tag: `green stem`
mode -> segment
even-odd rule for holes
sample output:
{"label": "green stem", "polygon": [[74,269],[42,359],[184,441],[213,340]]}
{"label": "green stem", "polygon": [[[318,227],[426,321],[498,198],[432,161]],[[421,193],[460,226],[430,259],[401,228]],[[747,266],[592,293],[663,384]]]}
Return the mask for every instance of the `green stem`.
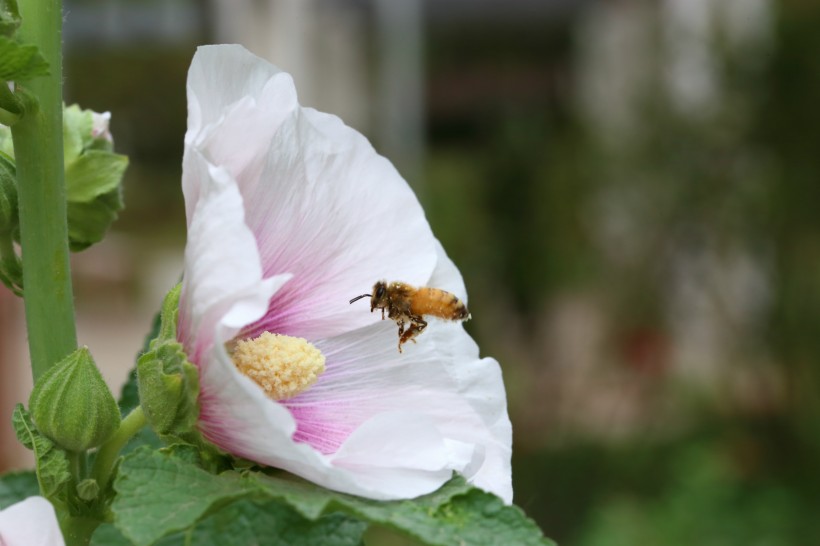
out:
{"label": "green stem", "polygon": [[22,23],[18,35],[24,42],[36,45],[49,63],[49,75],[32,79],[23,86],[37,99],[38,107],[29,109],[12,130],[16,161],[26,317],[33,376],[35,380],[56,363],[76,348],[76,333],[72,290],[69,265],[66,193],[64,179],[62,128],[62,57],[61,52],[62,16],[60,0],[19,0]]}
{"label": "green stem", "polygon": [[91,475],[97,482],[101,491],[106,487],[115,463],[121,451],[131,438],[141,430],[147,423],[144,413],[141,406],[137,406],[127,417],[123,419],[119,428],[109,440],[99,448],[92,469]]}
{"label": "green stem", "polygon": [[83,479],[82,470],[83,465],[82,460],[85,456],[83,452],[66,451],[69,464],[69,469],[74,479],[75,483],[79,483]]}
{"label": "green stem", "polygon": [[96,529],[102,522],[98,519],[83,517],[69,517],[59,522],[66,546],[86,546],[90,543],[91,537]]}

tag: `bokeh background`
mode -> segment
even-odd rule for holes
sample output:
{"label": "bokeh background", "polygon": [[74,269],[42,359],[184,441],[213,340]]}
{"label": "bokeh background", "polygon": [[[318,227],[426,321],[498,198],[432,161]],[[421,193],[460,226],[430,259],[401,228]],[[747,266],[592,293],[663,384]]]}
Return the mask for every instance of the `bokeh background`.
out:
{"label": "bokeh background", "polygon": [[[294,74],[302,103],[338,114],[394,162],[417,191],[434,230],[466,278],[473,318],[466,327],[503,366],[514,430],[515,501],[559,543],[577,545],[820,545],[820,210],[820,5],[794,0],[301,0],[65,0],[65,94],[67,102],[111,113],[116,148],[132,158],[125,182],[126,208],[105,242],[73,257],[80,341],[89,345],[113,389],[121,386],[161,298],[180,273],[185,233],[180,181],[187,67],[197,43],[238,42]],[[10,432],[13,403],[27,400],[30,386],[21,304],[0,287],[0,470],[25,466],[31,461]]]}

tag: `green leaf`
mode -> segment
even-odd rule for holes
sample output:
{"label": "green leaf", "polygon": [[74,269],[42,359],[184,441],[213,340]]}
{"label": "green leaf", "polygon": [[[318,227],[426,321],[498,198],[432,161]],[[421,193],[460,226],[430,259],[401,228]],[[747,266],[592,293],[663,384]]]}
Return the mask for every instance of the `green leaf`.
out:
{"label": "green leaf", "polygon": [[408,501],[381,502],[330,491],[291,477],[270,476],[256,472],[239,473],[231,471],[218,475],[212,475],[189,463],[164,453],[141,449],[123,458],[114,488],[118,494],[112,506],[116,526],[137,545],[148,545],[168,533],[187,530],[201,519],[240,499],[264,500],[284,503],[305,519],[315,521],[325,515],[341,511],[362,520],[395,529],[430,545],[482,545],[511,544],[524,546],[553,544],[519,508],[506,505],[494,495],[472,488],[461,478],[453,479],[436,492]]}
{"label": "green leaf", "polygon": [[276,544],[284,546],[357,546],[362,544],[362,536],[367,527],[366,523],[340,513],[329,514],[314,522],[307,519],[291,508],[277,502],[268,501],[256,502],[246,499],[236,502],[204,519],[184,534],[190,544],[201,546],[244,546],[248,544],[258,544],[263,537],[276,537]]}
{"label": "green leaf", "polygon": [[119,213],[123,208],[122,193],[121,188],[117,187],[107,194],[102,195],[90,202],[67,202],[67,209],[70,249],[74,252],[80,251],[102,240],[108,228],[118,217]]}
{"label": "green leaf", "polygon": [[6,126],[0,125],[0,153],[5,154],[13,163],[14,159],[13,140],[10,128]]}
{"label": "green leaf", "polygon": [[549,545],[554,543],[544,537],[535,523],[527,517],[518,507],[505,505],[497,496],[471,487],[460,477],[454,478],[437,491],[415,499],[403,501],[381,502],[324,490],[310,483],[255,473],[250,475],[252,481],[262,486],[268,495],[282,499],[308,517],[335,509],[342,509],[371,523],[376,523],[402,532],[430,545],[479,545],[514,544],[523,546],[530,545]]}
{"label": "green leaf", "polygon": [[35,45],[20,44],[6,36],[0,36],[0,80],[17,82],[48,74],[48,64]]}
{"label": "green leaf", "polygon": [[66,166],[65,175],[67,196],[68,202],[79,203],[87,203],[118,188],[128,164],[128,157],[101,150],[87,150]]}
{"label": "green leaf", "polygon": [[239,477],[235,474],[230,477],[216,477],[193,465],[163,453],[141,448],[123,457],[114,486],[117,495],[112,505],[115,526],[136,545],[147,545],[172,532],[187,529],[213,507],[224,505],[247,494],[239,483]]}
{"label": "green leaf", "polygon": [[15,249],[13,243],[14,236],[19,230],[18,199],[16,181],[16,168],[14,160],[0,150],[0,281],[17,295],[22,295],[23,280],[22,269],[22,262]]}
{"label": "green leaf", "polygon": [[25,111],[24,103],[9,89],[8,82],[0,79],[0,121],[3,125],[10,126],[17,122],[23,115]]}
{"label": "green leaf", "polygon": [[93,116],[91,110],[83,110],[76,104],[63,107],[63,132],[64,164],[67,166],[74,162],[82,153],[91,137],[93,125]]}
{"label": "green leaf", "polygon": [[64,452],[58,448],[52,441],[41,434],[34,426],[30,416],[20,403],[15,408],[12,421],[18,440],[27,448],[34,451],[36,471],[40,492],[45,497],[52,498],[60,494],[71,479],[68,461]]}
{"label": "green leaf", "polygon": [[34,471],[23,471],[0,476],[0,510],[34,495],[39,495],[40,493],[36,475]]}
{"label": "green leaf", "polygon": [[0,151],[0,235],[8,236],[12,234],[15,230],[19,228],[18,207],[18,199],[16,177],[16,166],[12,158]]}

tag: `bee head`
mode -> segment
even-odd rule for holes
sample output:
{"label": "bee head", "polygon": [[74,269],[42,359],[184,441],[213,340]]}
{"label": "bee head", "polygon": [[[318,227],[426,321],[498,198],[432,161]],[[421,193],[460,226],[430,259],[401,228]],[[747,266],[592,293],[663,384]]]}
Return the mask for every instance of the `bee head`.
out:
{"label": "bee head", "polygon": [[387,289],[387,283],[384,281],[379,281],[373,286],[371,301],[371,312],[377,308],[385,308],[388,306]]}
{"label": "bee head", "polygon": [[371,312],[377,308],[387,308],[389,303],[387,295],[387,283],[384,281],[379,281],[373,286],[372,294],[363,294],[350,300],[350,304],[363,298],[367,297],[371,297]]}

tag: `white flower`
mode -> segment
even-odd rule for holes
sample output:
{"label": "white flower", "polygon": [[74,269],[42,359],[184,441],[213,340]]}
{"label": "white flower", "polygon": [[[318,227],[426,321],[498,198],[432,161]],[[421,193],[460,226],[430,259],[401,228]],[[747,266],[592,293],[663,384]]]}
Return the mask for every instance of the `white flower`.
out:
{"label": "white flower", "polygon": [[61,546],[65,544],[59,527],[54,508],[48,500],[39,496],[32,496],[0,511],[0,546]]}
{"label": "white flower", "polygon": [[[389,162],[375,152],[366,139],[333,116],[299,106],[291,77],[238,46],[207,46],[197,50],[188,77],[189,120],[183,168],[188,233],[178,335],[200,371],[200,429],[209,440],[233,454],[291,472],[331,489],[377,499],[409,498],[436,490],[457,471],[474,484],[511,502],[511,430],[500,369],[495,359],[479,358],[477,346],[459,324],[432,320],[426,332],[397,352],[397,325],[370,311],[366,302],[349,306],[349,298],[369,292],[375,280],[385,279],[441,288],[463,297],[465,292],[461,276],[432,233],[415,195]],[[237,341],[256,338],[265,332],[280,334],[246,346]]]}

